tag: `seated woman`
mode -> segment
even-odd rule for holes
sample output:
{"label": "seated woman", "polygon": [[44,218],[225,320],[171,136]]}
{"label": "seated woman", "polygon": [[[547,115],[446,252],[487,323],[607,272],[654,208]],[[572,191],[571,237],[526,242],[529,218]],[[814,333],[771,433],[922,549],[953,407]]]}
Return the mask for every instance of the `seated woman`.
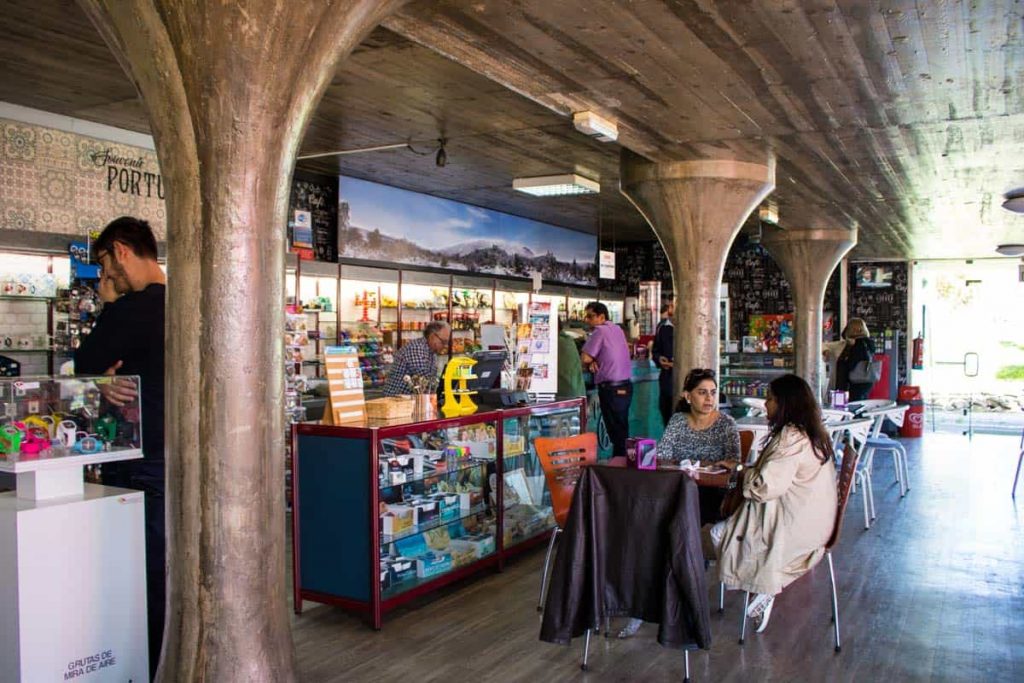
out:
{"label": "seated woman", "polygon": [[[684,459],[699,460],[703,463],[719,462],[728,465],[738,462],[740,451],[740,440],[736,425],[732,417],[718,411],[717,388],[714,371],[707,369],[692,369],[685,378],[681,396],[676,406],[676,411],[669,421],[662,437],[657,446],[657,456],[659,460],[679,462]],[[700,488],[700,498],[702,523],[715,521],[721,517],[717,515],[723,495],[718,489]],[[631,619],[619,633],[618,637],[627,638],[635,634],[642,624],[641,619]]]}
{"label": "seated woman", "polygon": [[693,369],[686,376],[680,398],[676,406],[676,412],[669,421],[657,446],[657,456],[659,460],[670,460],[678,462],[684,459],[699,460],[704,463],[738,460],[740,449],[739,436],[734,419],[718,410],[717,387],[714,372],[709,369]]}
{"label": "seated woman", "polygon": [[808,384],[797,376],[790,374],[775,379],[770,384],[766,405],[770,431],[756,463],[744,473],[741,505],[728,519],[709,528],[711,542],[718,557],[719,576],[728,588],[756,593],[748,607],[748,616],[761,619],[756,631],[761,632],[766,628],[775,596],[792,582],[814,567],[824,555],[824,547],[833,529],[837,503],[836,473],[831,443],[823,424],[817,402]]}

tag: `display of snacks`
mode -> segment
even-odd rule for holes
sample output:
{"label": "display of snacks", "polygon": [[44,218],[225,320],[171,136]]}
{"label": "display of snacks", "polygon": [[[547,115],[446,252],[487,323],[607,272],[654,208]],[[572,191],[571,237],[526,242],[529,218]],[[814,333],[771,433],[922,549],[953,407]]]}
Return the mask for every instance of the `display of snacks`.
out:
{"label": "display of snacks", "polygon": [[392,347],[384,343],[384,336],[380,329],[368,323],[351,322],[340,324],[339,333],[339,343],[354,346],[358,353],[365,389],[378,388],[382,387],[386,379],[387,368],[394,362],[394,352]]}
{"label": "display of snacks", "polygon": [[16,470],[19,462],[110,452],[137,450],[142,448],[140,399],[137,395],[131,402],[118,406],[106,400],[105,395],[112,382],[139,384],[139,376],[100,376],[96,377],[36,377],[0,379],[0,414],[5,420],[0,426],[0,469]]}

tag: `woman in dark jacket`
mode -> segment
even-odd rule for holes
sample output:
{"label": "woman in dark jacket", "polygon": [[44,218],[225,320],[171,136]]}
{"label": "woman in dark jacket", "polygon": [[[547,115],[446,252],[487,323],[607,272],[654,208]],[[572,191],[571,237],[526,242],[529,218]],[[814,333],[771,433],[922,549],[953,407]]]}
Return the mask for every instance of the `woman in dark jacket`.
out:
{"label": "woman in dark jacket", "polygon": [[872,362],[875,348],[870,336],[867,326],[863,319],[854,318],[849,321],[843,335],[846,340],[846,346],[840,354],[837,360],[836,371],[836,389],[849,391],[849,401],[856,401],[866,399],[872,387],[872,383],[851,383],[849,377],[850,371],[862,361]]}

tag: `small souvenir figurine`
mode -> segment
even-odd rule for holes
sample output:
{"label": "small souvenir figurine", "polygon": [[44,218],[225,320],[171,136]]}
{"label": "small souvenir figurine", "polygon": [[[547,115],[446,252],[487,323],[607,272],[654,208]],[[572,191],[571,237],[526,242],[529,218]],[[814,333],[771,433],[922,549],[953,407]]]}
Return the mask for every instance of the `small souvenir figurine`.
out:
{"label": "small souvenir figurine", "polygon": [[94,426],[97,436],[105,442],[110,443],[114,441],[116,437],[118,424],[117,419],[112,415],[108,413],[95,422]]}

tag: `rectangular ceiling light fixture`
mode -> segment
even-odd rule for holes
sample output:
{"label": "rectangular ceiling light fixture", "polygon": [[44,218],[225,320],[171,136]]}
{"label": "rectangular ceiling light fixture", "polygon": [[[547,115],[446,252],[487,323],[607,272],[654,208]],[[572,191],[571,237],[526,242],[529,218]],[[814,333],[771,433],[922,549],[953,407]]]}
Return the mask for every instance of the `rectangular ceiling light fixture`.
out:
{"label": "rectangular ceiling light fixture", "polygon": [[559,175],[521,178],[515,178],[513,182],[513,189],[522,192],[536,196],[564,196],[599,193],[600,189],[599,182],[574,174],[564,174]]}
{"label": "rectangular ceiling light fixture", "polygon": [[579,131],[588,135],[595,136],[600,140],[605,142],[609,142],[617,140],[618,132],[616,123],[607,119],[603,118],[591,111],[580,112],[574,113],[573,118],[574,127]]}

